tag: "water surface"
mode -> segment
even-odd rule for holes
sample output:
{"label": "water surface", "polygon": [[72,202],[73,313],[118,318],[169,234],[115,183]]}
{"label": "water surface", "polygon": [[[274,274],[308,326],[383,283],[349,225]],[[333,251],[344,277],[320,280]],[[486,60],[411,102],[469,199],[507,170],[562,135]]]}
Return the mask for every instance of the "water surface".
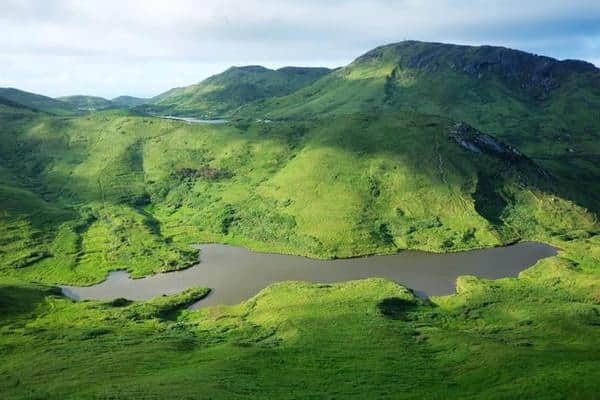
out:
{"label": "water surface", "polygon": [[63,293],[74,299],[108,299],[122,297],[134,300],[144,300],[163,294],[172,294],[194,287],[208,287],[212,289],[211,294],[193,306],[198,307],[219,304],[236,304],[253,296],[271,283],[289,280],[299,280],[323,283],[345,281],[373,277],[387,278],[412,289],[420,296],[443,295],[454,293],[456,277],[463,275],[471,275],[491,279],[514,276],[540,259],[555,255],[557,250],[548,245],[535,242],[524,242],[511,246],[455,253],[438,254],[416,251],[407,251],[393,255],[331,260],[324,261],[295,256],[253,252],[243,248],[217,244],[199,245],[200,255],[198,264],[185,270],[159,274],[145,278],[132,280],[125,271],[110,272],[106,281],[94,286],[84,287],[63,286]]}
{"label": "water surface", "polygon": [[166,119],[175,120],[186,122],[190,124],[224,124],[228,122],[228,120],[220,119],[212,119],[208,120],[204,119],[198,119],[190,117],[186,117],[166,116],[161,116],[160,118]]}

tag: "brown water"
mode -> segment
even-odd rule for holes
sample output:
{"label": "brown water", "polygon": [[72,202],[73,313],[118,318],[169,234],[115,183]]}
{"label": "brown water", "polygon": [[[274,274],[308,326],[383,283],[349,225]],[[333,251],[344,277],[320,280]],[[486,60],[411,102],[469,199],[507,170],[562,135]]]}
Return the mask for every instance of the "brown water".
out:
{"label": "brown water", "polygon": [[456,277],[463,275],[471,275],[492,279],[514,276],[540,259],[555,255],[557,250],[548,245],[535,242],[524,242],[511,246],[455,253],[438,254],[415,251],[407,251],[393,255],[331,260],[323,261],[294,256],[252,252],[243,248],[217,244],[200,245],[200,263],[188,269],[132,280],[125,271],[110,272],[106,281],[94,286],[84,287],[62,286],[63,293],[74,299],[108,299],[122,297],[133,300],[144,300],[163,294],[172,294],[194,287],[208,287],[212,289],[211,294],[193,306],[198,307],[219,304],[236,304],[253,296],[271,283],[290,280],[299,280],[323,283],[345,281],[371,277],[383,277],[413,289],[419,296],[444,295],[454,293]]}

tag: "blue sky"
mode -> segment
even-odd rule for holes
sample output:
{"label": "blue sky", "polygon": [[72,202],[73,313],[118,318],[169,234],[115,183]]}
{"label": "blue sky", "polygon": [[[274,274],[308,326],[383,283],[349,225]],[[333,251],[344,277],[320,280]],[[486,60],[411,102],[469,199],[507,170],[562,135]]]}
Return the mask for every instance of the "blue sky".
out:
{"label": "blue sky", "polygon": [[347,64],[361,54],[378,45],[409,39],[478,45],[482,44],[501,45],[561,59],[568,58],[582,59],[600,66],[600,0],[466,0],[462,1],[440,0],[309,0],[301,1],[267,0],[258,1],[126,0],[81,1],[73,0],[0,0],[0,55],[0,87],[14,87],[52,96],[86,94],[113,97],[124,94],[149,97],[173,87],[195,83],[232,65],[259,64],[274,68],[289,65],[320,66],[334,67]]}

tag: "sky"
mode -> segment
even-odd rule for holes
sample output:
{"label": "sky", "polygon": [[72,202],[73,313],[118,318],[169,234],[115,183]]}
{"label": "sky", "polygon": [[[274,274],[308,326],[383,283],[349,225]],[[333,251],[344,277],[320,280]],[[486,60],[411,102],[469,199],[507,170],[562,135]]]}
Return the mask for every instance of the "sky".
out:
{"label": "sky", "polygon": [[54,97],[77,94],[97,95],[109,98],[124,95],[151,97],[174,87],[192,84],[234,65],[262,65],[273,68],[290,65],[335,67],[347,64],[360,55],[377,46],[407,39],[477,45],[485,44],[506,46],[561,59],[569,58],[586,60],[600,67],[600,0],[309,0],[299,1],[277,0],[168,0],[37,0],[0,0],[0,87],[13,87]]}

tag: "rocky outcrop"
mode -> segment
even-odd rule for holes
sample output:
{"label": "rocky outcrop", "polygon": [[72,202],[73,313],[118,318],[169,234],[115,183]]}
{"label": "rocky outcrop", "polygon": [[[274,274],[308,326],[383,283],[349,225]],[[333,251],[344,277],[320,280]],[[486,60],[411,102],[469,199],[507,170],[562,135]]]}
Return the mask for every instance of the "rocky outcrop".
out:
{"label": "rocky outcrop", "polygon": [[514,166],[524,166],[533,169],[542,177],[549,177],[548,173],[531,159],[522,153],[517,149],[488,134],[486,134],[463,122],[459,122],[449,127],[448,132],[449,137],[462,147],[469,151],[476,153],[483,153],[503,160]]}

